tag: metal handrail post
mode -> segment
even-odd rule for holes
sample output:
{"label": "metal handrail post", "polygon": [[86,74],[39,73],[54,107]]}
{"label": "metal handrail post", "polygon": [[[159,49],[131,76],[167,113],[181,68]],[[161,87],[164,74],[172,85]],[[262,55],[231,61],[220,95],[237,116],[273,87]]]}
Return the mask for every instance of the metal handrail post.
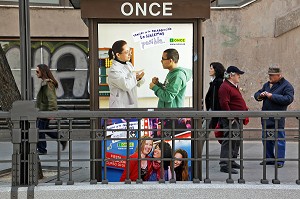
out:
{"label": "metal handrail post", "polygon": [[11,110],[11,119],[13,124],[12,135],[13,148],[12,167],[12,186],[27,185],[37,185],[38,181],[38,158],[36,149],[36,145],[38,141],[38,132],[36,127],[36,123],[38,112],[33,101],[15,101]]}
{"label": "metal handrail post", "polygon": [[40,164],[37,151],[38,135],[38,130],[36,127],[36,119],[30,119],[27,124],[29,125],[28,134],[28,142],[29,146],[28,157],[29,181],[29,185],[38,185],[39,174],[39,170],[38,168]]}

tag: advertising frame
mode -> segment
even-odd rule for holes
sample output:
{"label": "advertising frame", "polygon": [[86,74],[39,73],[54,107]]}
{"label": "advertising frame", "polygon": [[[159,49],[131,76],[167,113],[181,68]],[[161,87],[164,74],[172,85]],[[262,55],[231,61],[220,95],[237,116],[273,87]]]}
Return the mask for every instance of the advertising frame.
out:
{"label": "advertising frame", "polygon": [[[142,14],[143,7],[139,11],[140,14],[135,14],[126,17],[120,8],[123,1],[119,0],[112,1],[108,0],[99,1],[97,0],[85,0],[81,2],[81,15],[89,29],[89,42],[90,86],[90,110],[99,110],[99,70],[96,66],[98,65],[98,49],[99,45],[98,40],[98,23],[118,23],[122,22],[129,23],[193,23],[194,28],[193,39],[195,56],[193,62],[193,108],[181,108],[182,111],[202,110],[203,98],[203,84],[202,80],[203,74],[203,42],[201,30],[202,22],[210,17],[210,0],[200,0],[196,2],[192,0],[184,0],[186,1],[177,0],[167,1],[172,3],[167,5],[170,9],[165,12],[161,11],[158,15],[158,10],[152,10],[156,14],[146,15],[151,12],[149,6],[149,12]],[[96,165],[91,165],[91,172],[96,174],[97,181],[102,181],[102,172],[98,169],[102,166],[101,162],[96,162]],[[140,4],[140,7],[150,5],[155,6],[160,9],[165,1],[161,0],[155,1],[147,1],[148,4]],[[197,158],[202,158],[202,148],[201,143],[195,143],[200,147],[196,147],[198,151],[193,151],[194,143],[192,143],[191,146],[192,155],[196,154]],[[196,171],[201,171],[201,163],[200,165],[196,163],[192,168],[195,172],[193,175],[193,179],[200,179],[203,177]],[[101,148],[102,150],[101,142],[96,143],[96,152],[95,157],[91,154],[91,158],[102,159]],[[107,110],[120,111],[142,111],[140,108],[127,110],[122,108],[123,109],[109,109]],[[151,109],[146,111],[168,111],[177,110],[168,108],[169,109]],[[140,1],[128,0],[129,3],[137,5]],[[192,125],[201,126],[201,121],[198,121],[198,123]],[[100,128],[100,118],[98,124],[96,124],[96,128]],[[106,12],[99,12],[100,9],[104,10]],[[192,137],[197,136],[192,133],[191,132]],[[110,9],[105,10],[105,7],[109,7]],[[194,6],[188,6],[192,4]],[[146,7],[144,7],[145,12]],[[129,12],[129,10],[124,12]]]}

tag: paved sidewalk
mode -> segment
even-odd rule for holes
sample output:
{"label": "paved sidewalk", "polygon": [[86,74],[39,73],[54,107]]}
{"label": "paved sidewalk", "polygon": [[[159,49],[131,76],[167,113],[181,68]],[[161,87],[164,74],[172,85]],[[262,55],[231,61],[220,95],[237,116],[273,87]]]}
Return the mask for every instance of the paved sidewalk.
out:
{"label": "paved sidewalk", "polygon": [[[65,162],[61,163],[62,170],[61,173],[61,179],[65,185],[71,178],[75,183],[82,182],[89,182],[90,168],[89,158],[90,142],[88,141],[73,141],[73,163]],[[42,165],[44,172],[45,178],[39,181],[39,183],[55,183],[56,179],[57,158],[56,149],[56,142],[48,142],[48,154],[40,157],[42,161]],[[281,183],[295,184],[295,182],[298,178],[298,161],[287,161],[283,168],[278,169],[278,177]],[[259,165],[259,161],[253,161],[244,161],[244,173],[243,178],[246,182],[259,183],[263,176],[262,175],[263,166]],[[244,158],[262,158],[262,146],[261,142],[251,142],[249,141],[244,143]],[[228,177],[228,174],[219,172],[218,160],[210,162],[209,171],[209,179],[211,179],[212,183],[225,182]],[[0,185],[11,185],[11,177],[8,171],[11,167],[11,163],[0,163],[0,170],[4,173],[0,178]],[[3,160],[11,161],[12,144],[8,142],[0,142],[0,154],[2,162]],[[287,142],[286,158],[293,159],[297,159],[298,155],[298,143],[294,142]],[[210,144],[210,158],[218,158],[220,151],[220,144],[213,140]],[[273,178],[274,180],[275,172],[274,166],[267,166],[267,178],[271,184]],[[67,149],[62,152],[62,159],[68,159],[69,154]],[[206,178],[205,170],[206,168],[205,161],[203,161],[203,179]],[[231,175],[235,182],[240,178],[240,174]],[[72,164],[72,176],[70,179],[69,165]],[[204,155],[206,154],[204,146]]]}

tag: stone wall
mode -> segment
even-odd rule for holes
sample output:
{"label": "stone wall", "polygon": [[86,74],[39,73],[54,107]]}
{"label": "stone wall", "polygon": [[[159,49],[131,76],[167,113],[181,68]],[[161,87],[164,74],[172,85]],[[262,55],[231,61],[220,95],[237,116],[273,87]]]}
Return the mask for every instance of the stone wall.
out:
{"label": "stone wall", "polygon": [[[203,79],[205,87],[204,95],[207,91],[210,79],[208,72],[210,63],[217,61],[222,63],[226,67],[234,65],[246,72],[241,78],[240,87],[243,95],[247,104],[251,110],[260,110],[262,104],[255,101],[253,97],[254,93],[268,80],[267,69],[274,64],[279,64],[283,70],[283,75],[295,87],[295,101],[289,106],[288,110],[299,110],[300,106],[299,98],[300,88],[299,82],[300,70],[300,29],[299,25],[300,15],[298,14],[300,9],[300,0],[257,0],[257,1],[241,9],[211,9],[211,18],[203,23],[203,34],[205,42],[204,57],[204,75]],[[255,127],[260,125],[259,119],[250,122],[249,127]],[[288,120],[287,127],[297,125],[297,120]],[[276,26],[276,21],[284,21],[285,23]]]}
{"label": "stone wall", "polygon": [[[81,18],[81,14],[80,10],[76,10],[72,8],[68,7],[31,7],[30,10],[30,33],[32,37],[48,37],[53,38],[57,37],[61,38],[65,37],[66,38],[82,38],[80,37],[87,38],[88,36],[88,28],[83,22]],[[19,37],[19,8],[16,6],[0,6],[0,36],[11,37]]]}

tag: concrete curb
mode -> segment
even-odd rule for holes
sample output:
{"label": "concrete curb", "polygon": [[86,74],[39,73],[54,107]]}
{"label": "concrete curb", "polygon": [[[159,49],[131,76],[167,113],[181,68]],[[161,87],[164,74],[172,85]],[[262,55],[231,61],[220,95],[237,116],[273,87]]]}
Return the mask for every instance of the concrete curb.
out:
{"label": "concrete curb", "polygon": [[[107,185],[98,184],[96,185],[91,185],[88,183],[83,183],[76,185],[49,186],[49,184],[40,185],[34,188],[34,198],[52,199],[57,198],[71,199],[82,198],[112,198],[125,199],[132,198],[136,199],[155,198],[189,198],[206,198],[208,199],[213,198],[254,198],[258,199],[275,198],[281,198],[298,199],[300,194],[300,186],[295,184],[287,184],[275,185],[271,184],[265,185],[256,183],[238,184],[215,183],[213,184],[195,184],[187,182],[172,184],[167,183],[165,184],[161,184],[148,182],[143,184],[136,184],[126,185],[122,183],[111,183]],[[27,198],[28,187],[21,187],[18,189],[19,193],[18,198]],[[0,198],[7,198],[7,188],[0,188]]]}

